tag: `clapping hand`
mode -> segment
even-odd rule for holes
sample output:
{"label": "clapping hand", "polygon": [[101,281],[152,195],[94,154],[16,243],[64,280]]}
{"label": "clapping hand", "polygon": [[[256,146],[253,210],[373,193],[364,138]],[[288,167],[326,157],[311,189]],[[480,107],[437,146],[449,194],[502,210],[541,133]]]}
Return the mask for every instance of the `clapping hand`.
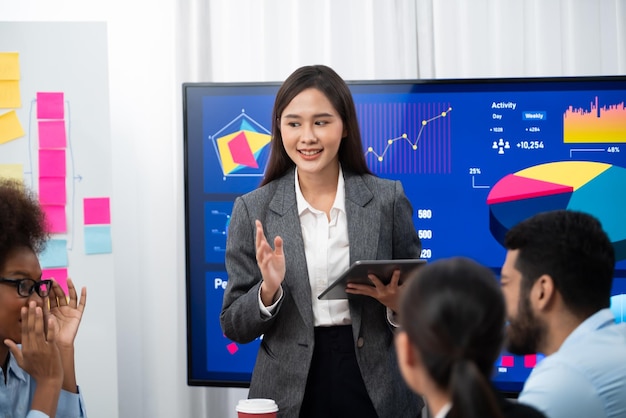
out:
{"label": "clapping hand", "polygon": [[[36,383],[36,387],[30,406],[32,410],[36,410],[44,413],[48,416],[55,416],[59,397],[64,380],[66,378],[61,354],[56,342],[59,331],[58,322],[52,317],[47,318],[44,325],[44,310],[36,302],[31,300],[28,305],[21,308],[21,348],[12,340],[7,339],[3,342],[9,347],[19,366],[31,376]],[[43,302],[47,306],[47,297]]]}
{"label": "clapping hand", "polygon": [[59,387],[63,377],[63,370],[59,350],[55,342],[59,331],[58,325],[54,318],[49,318],[47,322],[47,333],[44,329],[44,316],[42,308],[36,305],[36,301],[30,301],[28,305],[21,308],[21,325],[22,331],[21,348],[13,341],[8,339],[4,341],[15,358],[19,366],[35,379],[40,385],[44,381],[58,381]]}
{"label": "clapping hand", "polygon": [[49,295],[49,309],[44,305],[45,316],[48,320],[54,318],[58,326],[58,332],[55,339],[59,348],[69,348],[73,346],[86,304],[86,288],[82,288],[79,300],[74,284],[71,279],[67,278],[69,301],[60,285],[55,281],[53,281],[52,288]]}

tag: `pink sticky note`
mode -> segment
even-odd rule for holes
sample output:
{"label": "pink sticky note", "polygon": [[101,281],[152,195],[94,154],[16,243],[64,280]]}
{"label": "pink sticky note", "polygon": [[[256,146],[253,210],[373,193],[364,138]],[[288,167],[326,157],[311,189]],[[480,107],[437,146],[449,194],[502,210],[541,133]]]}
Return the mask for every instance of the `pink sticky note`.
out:
{"label": "pink sticky note", "polygon": [[49,233],[67,233],[67,222],[66,217],[65,206],[61,205],[42,205],[42,208],[45,214]]}
{"label": "pink sticky note", "polygon": [[39,177],[39,200],[42,205],[65,205],[67,201],[66,198],[66,192],[65,177]]}
{"label": "pink sticky note", "polygon": [[236,344],[232,342],[228,344],[227,343],[226,348],[231,355],[234,355],[238,350],[237,344]]}
{"label": "pink sticky note", "polygon": [[66,177],[66,154],[64,149],[39,149],[39,177]]}
{"label": "pink sticky note", "polygon": [[525,355],[524,358],[524,367],[527,368],[532,368],[536,366],[537,361],[537,357],[534,353],[533,355]]}
{"label": "pink sticky note", "polygon": [[38,124],[39,147],[44,149],[55,148],[64,148],[67,146],[65,124],[64,120],[53,120],[49,121],[39,121]]}
{"label": "pink sticky note", "polygon": [[61,287],[64,291],[67,296],[68,292],[68,288],[67,284],[68,272],[66,268],[55,268],[53,269],[42,269],[42,279],[53,279],[58,282]]}
{"label": "pink sticky note", "polygon": [[84,225],[101,224],[110,224],[110,198],[84,198]]}
{"label": "pink sticky note", "polygon": [[503,367],[514,367],[514,356],[504,355],[501,358],[501,362],[500,366]]}
{"label": "pink sticky note", "polygon": [[37,119],[64,119],[64,95],[60,92],[38,92],[36,101],[37,105]]}

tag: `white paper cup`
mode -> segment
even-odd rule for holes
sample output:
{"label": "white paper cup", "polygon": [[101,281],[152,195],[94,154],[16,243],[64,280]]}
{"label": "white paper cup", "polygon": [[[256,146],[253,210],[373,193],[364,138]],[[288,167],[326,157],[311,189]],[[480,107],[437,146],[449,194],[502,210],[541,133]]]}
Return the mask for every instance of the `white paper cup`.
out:
{"label": "white paper cup", "polygon": [[278,407],[275,401],[271,399],[257,398],[252,399],[245,399],[239,400],[236,409],[239,418],[277,418]]}

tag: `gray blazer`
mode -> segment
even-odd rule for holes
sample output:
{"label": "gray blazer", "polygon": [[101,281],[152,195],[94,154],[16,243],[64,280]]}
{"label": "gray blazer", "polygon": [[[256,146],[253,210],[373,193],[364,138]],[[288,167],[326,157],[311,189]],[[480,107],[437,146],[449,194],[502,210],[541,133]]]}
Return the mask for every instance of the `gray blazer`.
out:
{"label": "gray blazer", "polygon": [[[228,277],[220,319],[222,330],[228,338],[239,343],[247,343],[263,335],[251,381],[249,397],[275,399],[279,407],[279,417],[298,417],[303,398],[314,347],[314,329],[310,286],[295,193],[293,169],[281,178],[236,199],[229,227],[226,251],[226,266]],[[420,244],[412,219],[412,208],[399,181],[386,180],[370,175],[356,175],[344,170],[346,207],[350,248],[350,263],[362,259],[420,258]],[[392,330],[387,321],[385,306],[372,298],[351,294],[349,301],[357,360],[368,392],[380,418],[417,417],[423,404],[421,399],[412,393],[402,379],[397,365]],[[273,243],[274,237],[281,236],[284,242],[286,273],[283,285],[283,297],[271,318],[261,315],[258,299],[261,274],[256,262],[255,243],[255,219],[262,221],[268,242]]]}

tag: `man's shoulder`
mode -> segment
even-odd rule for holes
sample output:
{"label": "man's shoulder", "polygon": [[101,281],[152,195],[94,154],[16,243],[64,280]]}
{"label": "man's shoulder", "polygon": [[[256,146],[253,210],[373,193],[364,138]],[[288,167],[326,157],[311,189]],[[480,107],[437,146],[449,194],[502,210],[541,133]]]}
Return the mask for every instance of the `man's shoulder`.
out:
{"label": "man's shoulder", "polygon": [[520,402],[535,406],[550,416],[597,416],[597,411],[604,411],[607,404],[626,404],[626,341],[620,336],[623,328],[610,326],[589,333],[582,338],[575,340],[576,344],[566,344],[558,351],[542,360],[530,374],[519,397]]}
{"label": "man's shoulder", "polygon": [[609,335],[603,330],[598,330],[584,339],[577,341],[575,345],[570,345],[543,359],[532,372],[528,380],[543,379],[559,379],[563,385],[572,384],[580,380],[602,381],[610,375],[623,375],[626,380],[626,340],[617,338],[616,335]]}
{"label": "man's shoulder", "polygon": [[612,324],[586,333],[569,344],[565,344],[554,354],[545,358],[539,365],[545,363],[543,367],[560,368],[569,367],[582,370],[586,375],[591,370],[599,370],[603,372],[623,372],[626,376],[626,324]]}
{"label": "man's shoulder", "polygon": [[551,417],[582,416],[601,416],[597,413],[603,410],[603,404],[592,381],[579,370],[573,368],[570,364],[553,361],[547,357],[531,372],[518,399],[520,403],[531,405]]}
{"label": "man's shoulder", "polygon": [[568,356],[563,353],[556,353],[543,359],[532,371],[526,381],[522,395],[530,390],[539,387],[542,391],[547,390],[558,390],[571,385],[579,385],[581,381],[589,381],[589,376],[585,373],[585,369],[590,365],[581,365],[576,356]]}

